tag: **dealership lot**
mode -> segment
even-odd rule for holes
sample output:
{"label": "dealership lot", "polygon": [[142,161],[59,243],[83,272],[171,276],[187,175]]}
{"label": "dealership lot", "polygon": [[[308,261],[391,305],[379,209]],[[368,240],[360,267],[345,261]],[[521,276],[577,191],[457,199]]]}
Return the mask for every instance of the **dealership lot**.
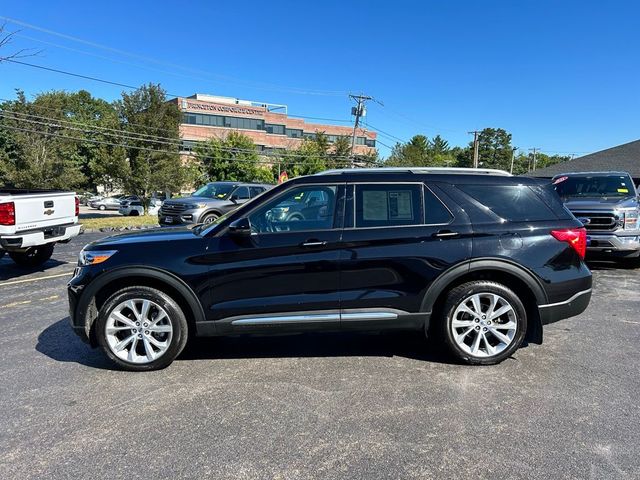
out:
{"label": "dealership lot", "polygon": [[65,288],[81,246],[105,234],[84,234],[66,245],[58,245],[52,259],[38,272],[25,272],[6,258],[0,260],[0,374],[3,382],[0,391],[0,478],[102,478],[108,470],[110,478],[517,478],[639,478],[640,418],[638,373],[640,366],[640,272],[604,262],[592,263],[595,287],[592,303],[584,314],[546,327],[544,345],[526,347],[496,367],[468,367],[454,364],[410,334],[361,335],[329,334],[285,337],[205,339],[194,344],[168,370],[139,374],[115,371],[103,355],[82,343],[69,328]]}

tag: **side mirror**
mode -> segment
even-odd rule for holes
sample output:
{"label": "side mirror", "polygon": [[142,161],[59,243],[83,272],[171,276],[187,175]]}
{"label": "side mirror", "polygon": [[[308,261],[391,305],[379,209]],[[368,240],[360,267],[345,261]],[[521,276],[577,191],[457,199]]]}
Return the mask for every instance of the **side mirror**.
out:
{"label": "side mirror", "polygon": [[235,194],[235,193],[231,195],[230,200],[231,201],[234,203],[236,203],[239,198],[237,194]]}
{"label": "side mirror", "polygon": [[251,224],[249,218],[243,217],[231,223],[228,228],[230,234],[236,236],[250,236],[252,232],[251,231]]}

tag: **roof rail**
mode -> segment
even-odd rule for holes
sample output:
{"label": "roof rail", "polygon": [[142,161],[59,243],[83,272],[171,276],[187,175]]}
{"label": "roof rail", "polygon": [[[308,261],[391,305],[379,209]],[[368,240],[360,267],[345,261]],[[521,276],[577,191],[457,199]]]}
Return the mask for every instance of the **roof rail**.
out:
{"label": "roof rail", "polygon": [[488,175],[511,176],[511,174],[503,170],[478,168],[446,167],[380,167],[378,168],[357,168],[335,169],[320,172],[316,175],[331,174],[364,173],[411,173],[434,174],[458,174],[481,175]]}

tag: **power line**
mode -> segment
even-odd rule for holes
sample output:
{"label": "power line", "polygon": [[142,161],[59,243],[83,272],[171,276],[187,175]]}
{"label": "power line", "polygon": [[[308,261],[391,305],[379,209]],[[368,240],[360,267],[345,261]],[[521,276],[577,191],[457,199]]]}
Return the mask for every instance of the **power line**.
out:
{"label": "power line", "polygon": [[327,90],[307,89],[277,85],[264,82],[253,82],[240,79],[225,75],[221,75],[160,60],[155,58],[134,53],[125,50],[119,49],[50,29],[31,24],[14,18],[3,16],[0,17],[6,21],[33,30],[39,31],[44,33],[89,46],[93,48],[100,49],[120,55],[171,68],[207,76],[224,79],[236,85],[242,83],[251,88],[267,90],[287,92],[297,94],[325,96],[344,96],[347,92],[342,91],[333,91]]}
{"label": "power line", "polygon": [[[140,87],[137,87],[117,82],[102,79],[95,77],[84,75],[66,71],[53,68],[12,59],[5,59],[5,61],[30,67],[53,72],[75,77],[81,78],[103,83],[135,90]],[[177,97],[179,95],[170,95],[171,96]]]}
{"label": "power line", "polygon": [[[131,141],[142,141],[151,144],[162,144],[179,147],[182,145],[184,139],[178,139],[172,140],[171,138],[133,132],[106,127],[91,125],[83,123],[36,115],[0,109],[0,117],[2,117],[16,121],[23,121],[28,123],[51,127],[55,127],[78,131],[89,134],[92,133],[100,133],[104,135]],[[236,153],[256,153],[267,156],[288,157],[292,157],[299,158],[299,155],[293,152],[274,154],[262,154],[253,149],[243,149],[231,147],[216,147],[220,150]],[[352,156],[332,156],[333,159],[348,159]],[[200,136],[206,140],[213,138],[209,136]],[[86,127],[83,130],[80,126]]]}
{"label": "power line", "polygon": [[[65,139],[91,143],[138,150],[175,155],[181,153],[176,150],[164,150],[125,144],[120,144],[92,139],[75,137],[50,132],[46,132],[4,125],[2,128],[28,133],[33,133]],[[280,160],[276,158],[272,161],[256,159],[256,160],[233,158],[226,157],[228,158],[219,158],[219,160],[227,161],[248,162],[268,165],[272,165],[276,163],[287,165],[304,165],[305,162],[296,161]],[[337,157],[330,157],[330,159],[334,159]],[[376,162],[368,162],[372,163]]]}

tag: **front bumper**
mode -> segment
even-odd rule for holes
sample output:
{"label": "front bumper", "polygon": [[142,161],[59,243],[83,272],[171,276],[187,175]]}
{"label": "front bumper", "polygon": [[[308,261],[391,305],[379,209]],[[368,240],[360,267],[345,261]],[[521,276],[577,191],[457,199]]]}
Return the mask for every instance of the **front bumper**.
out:
{"label": "front bumper", "polygon": [[588,240],[587,251],[590,253],[601,253],[605,254],[614,253],[619,253],[625,255],[633,255],[635,251],[640,255],[640,235],[627,235],[605,234],[593,234],[589,232],[587,234]]}
{"label": "front bumper", "polygon": [[585,311],[589,304],[593,290],[590,287],[589,289],[581,291],[577,293],[568,299],[560,302],[538,306],[541,321],[543,325],[559,321],[560,320],[578,315]]}
{"label": "front bumper", "polygon": [[172,226],[190,224],[194,224],[199,223],[199,220],[202,214],[202,211],[196,210],[190,210],[177,213],[170,213],[159,210],[158,215],[159,225]]}
{"label": "front bumper", "polygon": [[0,244],[3,248],[8,250],[15,249],[22,249],[52,243],[67,241],[79,235],[81,228],[81,224],[77,223],[72,225],[65,225],[52,227],[39,230],[33,230],[13,235],[3,236],[0,240]]}

